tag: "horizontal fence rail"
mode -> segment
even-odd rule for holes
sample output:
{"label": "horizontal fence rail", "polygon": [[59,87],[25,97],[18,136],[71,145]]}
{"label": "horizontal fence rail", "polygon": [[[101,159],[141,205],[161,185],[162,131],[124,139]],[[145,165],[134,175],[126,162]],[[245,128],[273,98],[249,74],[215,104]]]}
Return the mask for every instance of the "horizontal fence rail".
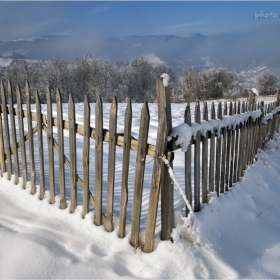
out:
{"label": "horizontal fence rail", "polygon": [[[44,200],[46,189],[49,189],[51,205],[55,203],[56,192],[59,191],[59,208],[64,209],[68,208],[65,181],[65,167],[70,171],[70,201],[69,212],[74,213],[78,204],[77,199],[77,185],[82,189],[82,215],[83,219],[94,208],[93,223],[97,226],[104,225],[106,231],[110,232],[114,231],[114,219],[116,211],[115,200],[115,180],[116,146],[123,148],[119,214],[118,236],[123,239],[127,234],[127,209],[129,194],[133,193],[130,244],[136,248],[141,248],[145,253],[154,251],[155,230],[158,214],[158,206],[161,205],[161,240],[169,240],[174,226],[174,200],[173,187],[168,168],[172,168],[175,150],[182,148],[177,138],[181,137],[172,126],[172,117],[169,88],[164,86],[162,78],[158,78],[156,84],[158,103],[158,128],[156,145],[147,144],[150,119],[149,105],[144,102],[141,113],[138,140],[131,136],[132,122],[132,102],[128,100],[125,114],[123,134],[116,130],[118,105],[115,97],[110,107],[109,129],[103,127],[103,104],[99,95],[95,105],[95,128],[90,126],[91,111],[87,97],[84,98],[84,119],[83,124],[76,123],[75,105],[71,94],[69,95],[68,110],[68,120],[63,119],[62,101],[60,91],[56,91],[57,118],[53,117],[50,88],[46,89],[47,115],[42,114],[39,94],[35,91],[36,112],[31,112],[31,91],[27,81],[25,89],[26,97],[26,110],[23,110],[21,88],[16,85],[16,108],[13,107],[13,90],[9,80],[7,90],[1,82],[1,92],[2,104],[0,108],[0,158],[1,176],[6,173],[9,180],[14,172],[14,181],[17,185],[21,176],[24,189],[30,181],[31,194],[35,194],[38,188],[40,200]],[[193,123],[189,103],[186,107],[185,114],[182,118],[182,123],[188,131],[189,142],[188,148],[184,150],[185,160],[182,164],[185,169],[185,194],[195,212],[200,211],[202,203],[208,203],[207,195],[215,191],[218,196],[232,188],[242,177],[247,167],[257,159],[257,153],[279,128],[279,101],[280,91],[278,91],[277,101],[266,105],[262,102],[256,104],[251,97],[250,102],[219,102],[216,107],[213,101],[209,109],[206,101],[201,112],[200,101],[196,102]],[[153,158],[153,163],[147,219],[145,226],[145,239],[141,233],[141,218],[143,186],[147,157]],[[106,195],[106,201],[104,205],[104,197],[103,143],[108,143],[108,157]],[[94,170],[94,188],[90,188],[90,151],[94,148],[90,144],[90,139],[94,140],[95,161]],[[77,145],[76,140],[78,135],[83,138],[82,163],[77,161]],[[39,174],[36,174],[34,140],[38,143],[39,157]],[[135,168],[133,189],[128,183],[129,168],[133,164]],[[69,156],[64,155],[66,150],[64,136],[67,131],[69,138]],[[55,156],[58,157],[59,180],[55,183]],[[130,151],[136,152],[136,162],[132,163],[130,159]],[[48,187],[45,182],[45,169],[49,171]],[[78,176],[77,165],[82,166],[83,176]],[[162,160],[164,155],[169,162],[169,167]],[[40,183],[37,189],[36,182],[36,175]],[[58,137],[54,139],[54,128]],[[44,142],[43,133],[47,136]],[[28,150],[25,144],[28,140]],[[190,212],[186,208],[186,215]],[[33,134],[37,134],[36,140]],[[48,164],[44,164],[47,158]]]}

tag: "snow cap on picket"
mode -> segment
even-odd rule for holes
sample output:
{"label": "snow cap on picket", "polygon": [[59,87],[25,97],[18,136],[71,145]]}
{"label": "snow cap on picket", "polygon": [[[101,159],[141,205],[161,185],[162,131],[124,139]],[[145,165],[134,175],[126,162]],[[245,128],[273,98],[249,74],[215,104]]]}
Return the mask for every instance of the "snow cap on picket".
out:
{"label": "snow cap on picket", "polygon": [[159,77],[163,78],[163,84],[166,88],[167,87],[169,82],[170,76],[166,73],[164,73]]}
{"label": "snow cap on picket", "polygon": [[257,96],[259,96],[259,92],[256,88],[252,88],[251,91],[253,91],[253,93]]}

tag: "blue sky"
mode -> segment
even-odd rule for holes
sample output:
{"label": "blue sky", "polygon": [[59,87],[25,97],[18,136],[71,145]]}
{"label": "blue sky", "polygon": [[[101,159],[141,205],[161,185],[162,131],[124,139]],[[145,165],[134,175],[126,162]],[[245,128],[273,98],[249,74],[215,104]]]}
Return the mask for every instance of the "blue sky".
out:
{"label": "blue sky", "polygon": [[[123,2],[118,1],[112,2],[103,1],[80,2],[76,1],[70,2],[27,2],[23,1],[17,2],[10,2],[0,2],[0,40],[12,40],[36,36],[65,34],[63,35],[80,34],[100,34],[107,36],[154,35],[174,34],[179,35],[191,33],[201,33],[207,35],[213,35],[219,33],[239,33],[253,28],[257,28],[261,26],[280,22],[280,2],[251,2],[219,2],[186,1],[174,2],[127,1]],[[269,18],[263,18],[254,19],[255,14],[260,14],[273,13]]]}

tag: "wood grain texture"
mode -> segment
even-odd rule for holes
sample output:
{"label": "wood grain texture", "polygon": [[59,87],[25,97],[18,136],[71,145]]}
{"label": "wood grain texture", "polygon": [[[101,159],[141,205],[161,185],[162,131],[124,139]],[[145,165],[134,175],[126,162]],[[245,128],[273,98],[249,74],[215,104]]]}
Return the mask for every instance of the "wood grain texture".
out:
{"label": "wood grain texture", "polygon": [[130,151],[131,134],[132,116],[132,112],[131,101],[129,98],[127,101],[127,105],[125,113],[124,134],[123,160],[122,168],[122,172],[121,195],[120,209],[119,226],[119,232],[118,236],[121,238],[124,238],[126,234],[126,216],[127,212],[128,194],[128,177],[129,173]]}
{"label": "wood grain texture", "polygon": [[103,178],[103,124],[103,106],[102,102],[101,97],[102,96],[98,95],[95,108],[95,164],[95,203],[94,220],[94,224],[98,226],[102,225],[102,200]]}
{"label": "wood grain texture", "polygon": [[15,119],[13,107],[13,99],[12,88],[10,80],[8,80],[8,89],[9,109],[10,121],[11,127],[12,141],[13,145],[11,149],[12,149],[13,156],[14,160],[14,183],[18,185],[20,173],[19,167],[19,164],[18,151],[16,146],[17,142],[16,128],[15,125]]}
{"label": "wood grain texture", "polygon": [[142,108],[141,112],[140,121],[138,149],[137,151],[135,167],[134,193],[133,198],[132,220],[131,229],[131,233],[130,244],[136,248],[140,246],[139,234],[140,232],[140,224],[141,212],[142,198],[144,175],[145,169],[146,155],[147,143],[149,127],[150,118],[148,106],[146,102],[145,102]]}
{"label": "wood grain texture", "polygon": [[44,149],[43,144],[42,125],[41,105],[40,103],[39,96],[38,92],[35,93],[36,103],[37,123],[38,128],[37,132],[38,138],[39,158],[39,167],[40,173],[39,177],[40,181],[39,183],[40,185],[39,196],[40,200],[43,200],[44,199],[45,191],[45,181],[44,162]]}
{"label": "wood grain texture", "polygon": [[[33,132],[32,123],[31,103],[30,85],[29,87],[29,84],[27,80],[25,88],[26,97],[27,117],[28,128],[29,142],[29,153],[30,159],[29,157],[30,163],[30,172],[31,190],[31,194],[33,194],[33,196],[36,192],[36,176],[35,169],[34,150]],[[36,121],[36,112],[35,115],[35,120],[33,121]]]}
{"label": "wood grain texture", "polygon": [[114,198],[115,173],[116,148],[116,143],[117,121],[117,112],[118,106],[116,98],[114,96],[111,106],[110,110],[109,125],[109,135],[108,166],[107,189],[107,201],[106,218],[106,222],[105,227],[106,231],[111,232],[114,230],[113,218]]}
{"label": "wood grain texture", "polygon": [[48,157],[49,167],[48,165],[49,171],[49,179],[50,199],[50,204],[54,204],[55,202],[55,185],[54,164],[54,157],[53,144],[54,146],[53,140],[54,142],[53,135],[53,126],[54,126],[52,114],[52,104],[51,91],[49,86],[47,86],[46,90],[47,110],[47,116],[44,123],[44,116],[43,117],[43,123],[47,124],[47,130],[46,135],[47,133],[48,153]]}
{"label": "wood grain texture", "polygon": [[59,90],[57,90],[56,98],[57,108],[57,125],[58,143],[59,149],[58,153],[59,157],[59,176],[60,196],[60,208],[62,209],[66,209],[67,207],[66,197],[65,190],[65,177],[64,156],[64,142],[63,121],[63,116],[62,103],[61,94]]}

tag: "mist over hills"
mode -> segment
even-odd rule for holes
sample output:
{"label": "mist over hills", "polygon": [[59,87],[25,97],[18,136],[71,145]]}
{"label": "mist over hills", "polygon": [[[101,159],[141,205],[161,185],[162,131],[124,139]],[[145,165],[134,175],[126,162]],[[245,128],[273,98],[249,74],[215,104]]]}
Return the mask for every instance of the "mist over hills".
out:
{"label": "mist over hills", "polygon": [[177,35],[159,35],[139,36],[117,37],[106,38],[99,34],[95,34],[91,36],[81,34],[73,36],[47,36],[9,41],[0,41],[0,57],[2,61],[9,59],[10,61],[20,59],[43,60],[48,60],[56,56],[59,56],[70,61],[75,60],[76,57],[85,55],[90,53],[95,56],[108,59],[114,62],[123,62],[141,56],[145,56],[152,63],[162,62],[174,68],[175,71],[181,71],[184,67],[193,66],[202,69],[207,69],[211,67],[225,67],[229,70],[238,72],[251,70],[260,67],[266,67],[280,77],[280,35],[279,37],[280,24],[267,25],[252,30],[237,34],[221,34],[210,36],[206,36],[202,34],[194,33],[179,36]]}

